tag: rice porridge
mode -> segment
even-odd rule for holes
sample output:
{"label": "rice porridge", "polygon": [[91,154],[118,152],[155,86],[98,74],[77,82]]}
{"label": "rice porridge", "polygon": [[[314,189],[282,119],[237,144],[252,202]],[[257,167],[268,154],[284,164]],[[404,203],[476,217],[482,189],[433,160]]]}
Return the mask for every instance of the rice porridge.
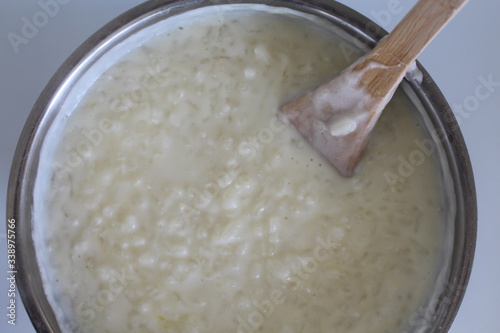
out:
{"label": "rice porridge", "polygon": [[353,178],[342,178],[292,127],[276,118],[279,107],[291,97],[334,76],[349,64],[340,38],[315,20],[265,11],[265,6],[255,6],[255,10],[221,10],[194,21],[180,21],[131,50],[99,77],[68,116],[51,160],[50,184],[42,202],[45,223],[42,245],[50,264],[43,276],[51,302],[67,331],[90,332],[343,332],[395,332],[403,329],[424,298],[434,278],[443,207],[434,157],[429,155],[404,181],[388,182],[387,172],[397,170],[401,156],[407,156],[427,139],[410,100],[398,91],[380,120],[364,157]]}

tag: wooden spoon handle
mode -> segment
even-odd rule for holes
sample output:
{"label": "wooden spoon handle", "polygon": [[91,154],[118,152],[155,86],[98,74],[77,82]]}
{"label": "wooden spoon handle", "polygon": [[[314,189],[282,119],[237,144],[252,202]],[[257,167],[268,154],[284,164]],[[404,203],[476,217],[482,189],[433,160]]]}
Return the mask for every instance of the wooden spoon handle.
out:
{"label": "wooden spoon handle", "polygon": [[361,61],[354,69],[359,70],[364,68],[368,68],[371,64],[380,64],[382,68],[377,67],[367,72],[363,77],[363,81],[362,85],[369,88],[369,91],[374,97],[385,96],[389,94],[394,84],[399,84],[409,67],[428,44],[439,32],[469,0],[420,0],[408,13],[389,35],[378,44],[370,55]]}

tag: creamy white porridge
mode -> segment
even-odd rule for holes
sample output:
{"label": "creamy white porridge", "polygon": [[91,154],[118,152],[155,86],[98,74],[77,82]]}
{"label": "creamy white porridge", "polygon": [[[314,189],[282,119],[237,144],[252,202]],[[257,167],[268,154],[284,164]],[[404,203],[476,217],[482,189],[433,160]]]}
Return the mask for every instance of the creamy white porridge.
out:
{"label": "creamy white porridge", "polygon": [[312,24],[300,24],[284,15],[268,14],[261,10],[234,14],[225,10],[191,23],[183,22],[130,51],[94,83],[68,119],[54,156],[50,188],[43,203],[45,210],[44,246],[51,264],[44,282],[51,287],[53,307],[60,307],[75,331],[98,332],[393,332],[401,330],[424,299],[434,278],[443,207],[434,157],[425,155],[407,178],[388,181],[387,171],[396,172],[402,158],[421,148],[426,137],[410,101],[399,91],[381,118],[367,152],[354,177],[344,179],[304,141],[296,131],[276,118],[278,107],[303,89],[319,84],[348,65],[341,40]]}

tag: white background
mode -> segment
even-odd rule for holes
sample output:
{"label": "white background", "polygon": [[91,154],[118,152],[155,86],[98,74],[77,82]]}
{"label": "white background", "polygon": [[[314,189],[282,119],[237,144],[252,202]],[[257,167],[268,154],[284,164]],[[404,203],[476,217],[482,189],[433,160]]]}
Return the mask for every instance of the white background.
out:
{"label": "white background", "polygon": [[[479,107],[460,117],[462,130],[469,149],[475,174],[478,198],[479,218],[478,239],[473,271],[464,301],[450,333],[495,333],[500,331],[500,226],[499,222],[500,202],[500,129],[500,64],[500,0],[472,0],[442,32],[423,53],[419,59],[440,87],[450,104],[457,110],[474,100],[480,77],[492,79],[497,85],[489,98],[480,101]],[[8,34],[12,32],[20,35],[24,17],[33,22],[33,16],[42,9],[37,0],[0,0],[0,216],[5,219],[5,197],[10,166],[15,147],[23,125],[36,99],[52,75],[73,50],[100,27],[124,11],[140,3],[140,0],[62,0],[57,13],[25,44],[20,44],[17,54],[9,42]],[[359,11],[390,31],[416,1],[412,0],[354,0],[342,2]],[[34,333],[30,322],[22,308],[18,308],[16,326],[7,325],[7,267],[5,227],[0,227],[0,332]]]}

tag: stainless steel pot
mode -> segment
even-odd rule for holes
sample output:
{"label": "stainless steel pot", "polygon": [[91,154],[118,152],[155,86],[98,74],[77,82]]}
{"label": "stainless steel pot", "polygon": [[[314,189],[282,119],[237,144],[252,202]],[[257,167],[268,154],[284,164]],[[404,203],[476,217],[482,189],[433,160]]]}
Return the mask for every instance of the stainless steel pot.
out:
{"label": "stainless steel pot", "polygon": [[[97,61],[114,47],[137,32],[159,21],[200,7],[227,4],[263,4],[276,7],[284,7],[321,17],[331,22],[358,42],[368,48],[372,47],[387,33],[367,18],[337,2],[325,0],[248,0],[209,0],[163,1],[147,1],[125,13],[106,25],[80,46],[59,69],[50,81],[37,101],[27,121],[19,141],[12,166],[7,201],[7,215],[16,219],[17,284],[29,317],[38,332],[61,332],[55,315],[47,299],[42,282],[39,265],[36,255],[32,230],[37,221],[33,213],[35,180],[37,176],[41,148],[49,128],[78,81],[84,80]],[[440,158],[448,206],[454,209],[450,223],[446,228],[449,243],[444,244],[441,275],[442,282],[435,287],[428,300],[410,320],[408,331],[419,332],[444,332],[448,330],[457,312],[465,291],[471,268],[475,245],[477,208],[473,175],[466,147],[456,121],[449,106],[436,85],[421,65],[417,64],[417,70],[409,74],[403,84],[405,89],[419,107],[429,131],[435,133],[440,145]]]}

